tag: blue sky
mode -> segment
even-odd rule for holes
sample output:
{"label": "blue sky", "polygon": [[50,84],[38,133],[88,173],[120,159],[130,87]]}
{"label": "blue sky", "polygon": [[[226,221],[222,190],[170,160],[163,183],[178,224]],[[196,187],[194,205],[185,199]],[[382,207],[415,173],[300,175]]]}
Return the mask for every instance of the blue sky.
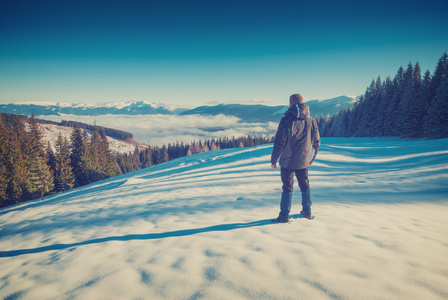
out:
{"label": "blue sky", "polygon": [[257,101],[273,105],[284,104],[292,93],[300,93],[308,99],[325,99],[342,95],[358,96],[363,93],[372,80],[378,77],[394,76],[398,68],[418,61],[422,69],[433,71],[438,60],[448,48],[448,1],[251,1],[205,1],[199,0],[131,1],[12,1],[0,0],[0,103],[39,101],[86,103],[139,100],[144,100],[161,103],[197,106],[209,103]]}

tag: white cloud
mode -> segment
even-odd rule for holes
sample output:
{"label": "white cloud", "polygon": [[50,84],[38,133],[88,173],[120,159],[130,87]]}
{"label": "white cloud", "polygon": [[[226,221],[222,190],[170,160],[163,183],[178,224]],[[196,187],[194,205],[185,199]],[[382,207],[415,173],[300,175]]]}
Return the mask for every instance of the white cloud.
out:
{"label": "white cloud", "polygon": [[132,133],[134,136],[134,140],[156,146],[161,146],[164,144],[180,142],[189,143],[193,141],[203,140],[216,138],[237,137],[245,135],[269,137],[275,134],[277,128],[277,124],[271,122],[261,123],[241,123],[239,118],[232,116],[219,115],[215,116],[189,115],[182,116],[174,115],[139,115],[135,116],[127,115],[111,115],[89,116],[63,115],[65,116],[37,116],[37,118],[56,121],[67,120],[71,120],[94,125],[94,121],[99,126],[112,128]]}

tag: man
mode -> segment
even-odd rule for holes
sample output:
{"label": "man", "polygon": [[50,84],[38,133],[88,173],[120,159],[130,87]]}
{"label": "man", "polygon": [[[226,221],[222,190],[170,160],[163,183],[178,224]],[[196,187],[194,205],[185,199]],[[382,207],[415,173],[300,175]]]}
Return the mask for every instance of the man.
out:
{"label": "man", "polygon": [[313,163],[320,145],[320,137],[316,121],[310,115],[308,106],[303,101],[301,94],[295,94],[290,97],[290,106],[285,115],[281,120],[275,138],[274,145],[271,157],[271,167],[275,170],[278,158],[280,159],[282,187],[283,191],[280,204],[280,212],[278,217],[271,222],[286,223],[289,221],[289,216],[293,194],[294,174],[297,178],[302,195],[302,209],[301,213],[305,218],[312,219],[315,217],[311,214],[311,207],[310,186],[308,178],[308,167]]}

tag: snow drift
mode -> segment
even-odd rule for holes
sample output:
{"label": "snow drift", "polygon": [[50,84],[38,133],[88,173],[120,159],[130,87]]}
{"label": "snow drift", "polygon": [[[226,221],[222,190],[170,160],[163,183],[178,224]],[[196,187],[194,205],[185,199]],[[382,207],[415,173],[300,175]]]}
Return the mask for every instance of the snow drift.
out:
{"label": "snow drift", "polygon": [[269,161],[272,145],[213,151],[186,157],[42,199],[0,209],[0,298],[17,299],[319,299],[448,299],[448,186],[448,140],[420,141],[406,141],[395,139],[338,139],[324,138],[316,163],[309,169],[315,221],[300,218],[300,193],[296,187],[292,211],[293,222],[289,224],[274,224],[269,221],[278,215],[281,189],[279,170],[271,170]]}

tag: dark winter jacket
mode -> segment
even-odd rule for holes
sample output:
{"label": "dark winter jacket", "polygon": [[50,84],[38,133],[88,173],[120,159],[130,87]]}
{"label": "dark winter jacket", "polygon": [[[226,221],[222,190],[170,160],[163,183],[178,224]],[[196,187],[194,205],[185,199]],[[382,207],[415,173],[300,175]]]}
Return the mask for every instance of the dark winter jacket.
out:
{"label": "dark winter jacket", "polygon": [[[273,150],[271,157],[271,164],[275,165],[280,157],[280,166],[289,169],[303,169],[308,167],[311,161],[315,158],[320,145],[320,137],[316,121],[310,115],[308,106],[305,104],[296,104],[288,109],[284,116],[281,120],[275,138]],[[314,149],[313,155],[311,158],[312,148]]]}

